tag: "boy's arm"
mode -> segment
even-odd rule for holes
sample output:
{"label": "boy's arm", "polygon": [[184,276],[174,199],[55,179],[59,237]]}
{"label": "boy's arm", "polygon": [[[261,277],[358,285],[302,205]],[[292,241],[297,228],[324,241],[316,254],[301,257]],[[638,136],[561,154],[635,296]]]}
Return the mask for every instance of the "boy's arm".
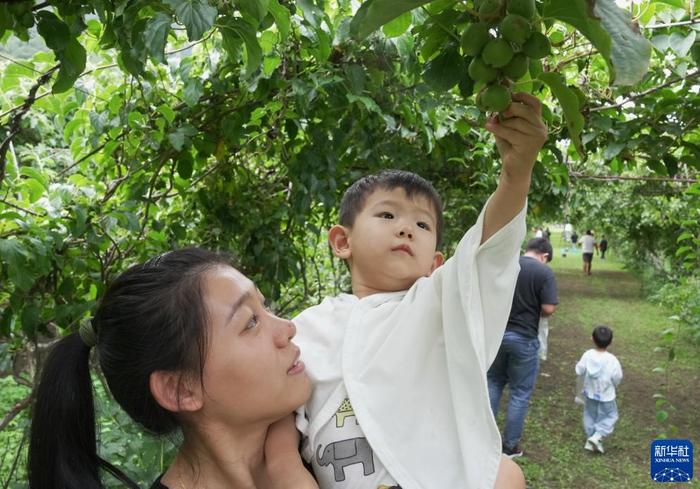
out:
{"label": "boy's arm", "polygon": [[481,243],[485,242],[500,229],[514,218],[523,209],[529,189],[532,171],[539,151],[547,139],[547,130],[541,118],[541,101],[528,93],[517,93],[512,96],[513,101],[506,111],[501,114],[501,120],[494,114],[484,127],[494,134],[502,162],[502,168],[498,186],[491,199],[485,212]]}
{"label": "boy's arm", "polygon": [[318,489],[318,485],[308,470],[304,467],[298,450],[300,437],[294,422],[294,414],[291,414],[270,426],[268,431],[264,449],[267,469],[273,488],[278,489]]}
{"label": "boy's arm", "polygon": [[612,376],[612,380],[615,386],[619,385],[621,381],[623,376],[622,369],[620,363],[616,359],[614,371]]}

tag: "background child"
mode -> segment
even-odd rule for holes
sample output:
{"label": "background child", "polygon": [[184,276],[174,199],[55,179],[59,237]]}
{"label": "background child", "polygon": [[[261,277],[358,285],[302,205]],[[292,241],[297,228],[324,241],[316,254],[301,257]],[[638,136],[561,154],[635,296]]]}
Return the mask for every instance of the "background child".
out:
{"label": "background child", "polygon": [[604,453],[602,439],[611,434],[618,417],[618,412],[616,402],[616,387],[622,379],[622,368],[617,358],[606,350],[613,338],[613,331],[606,326],[596,326],[591,336],[596,347],[585,352],[575,367],[576,373],[582,381],[584,402],[583,419],[584,430],[588,438],[584,447],[587,450]]}
{"label": "background child", "polygon": [[485,127],[494,133],[503,164],[499,184],[475,224],[460,241],[454,256],[443,265],[444,257],[438,250],[442,229],[442,204],[432,185],[410,172],[389,171],[363,178],[350,187],[341,202],[340,223],[328,231],[333,254],[345,260],[350,270],[353,293],[327,298],[319,305],[308,309],[295,319],[306,369],[314,385],[314,393],[296,420],[306,442],[301,453],[310,461],[321,488],[368,488],[399,485],[404,489],[459,487],[472,489],[525,488],[522,473],[509,459],[502,462],[500,436],[490,409],[485,373],[500,345],[509,310],[518,270],[519,248],[525,233],[525,205],[534,163],[546,136],[539,100],[527,94],[517,94],[500,121],[494,116]]}

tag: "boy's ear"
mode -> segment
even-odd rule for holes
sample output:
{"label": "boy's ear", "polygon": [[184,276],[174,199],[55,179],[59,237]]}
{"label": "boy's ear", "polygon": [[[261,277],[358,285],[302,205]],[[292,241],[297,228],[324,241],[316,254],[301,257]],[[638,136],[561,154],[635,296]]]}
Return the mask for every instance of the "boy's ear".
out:
{"label": "boy's ear", "polygon": [[149,380],[149,385],[151,393],[158,404],[165,409],[175,413],[182,412],[191,412],[199,410],[203,406],[202,397],[202,390],[199,382],[191,382],[183,378],[183,373],[172,371],[159,370],[151,373]]}
{"label": "boy's ear", "polygon": [[443,253],[439,251],[436,251],[433,260],[430,273],[434,272],[437,268],[444,264],[445,259]]}
{"label": "boy's ear", "polygon": [[329,243],[333,251],[334,255],[342,259],[349,259],[351,256],[351,251],[349,241],[349,230],[345,226],[339,225],[335,225],[328,231],[328,237]]}

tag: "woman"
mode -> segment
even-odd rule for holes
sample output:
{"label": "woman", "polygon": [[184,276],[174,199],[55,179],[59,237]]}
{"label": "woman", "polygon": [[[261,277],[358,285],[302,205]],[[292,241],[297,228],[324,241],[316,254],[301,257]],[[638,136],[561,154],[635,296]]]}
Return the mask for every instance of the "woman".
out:
{"label": "woman", "polygon": [[153,484],[153,488],[316,488],[316,484],[301,463],[289,414],[308,399],[311,386],[299,357],[299,349],[290,341],[296,332],[292,322],[275,317],[264,305],[264,299],[253,283],[219,255],[199,249],[185,249],[168,253],[130,268],[113,282],[103,297],[91,326],[60,339],[45,362],[33,414],[29,458],[29,481],[31,489],[56,488],[102,488],[98,469],[103,468],[130,487],[137,487],[120,470],[98,456],[89,361],[92,344],[113,397],[132,418],[153,434],[167,434],[181,428],[184,440],[170,468]]}

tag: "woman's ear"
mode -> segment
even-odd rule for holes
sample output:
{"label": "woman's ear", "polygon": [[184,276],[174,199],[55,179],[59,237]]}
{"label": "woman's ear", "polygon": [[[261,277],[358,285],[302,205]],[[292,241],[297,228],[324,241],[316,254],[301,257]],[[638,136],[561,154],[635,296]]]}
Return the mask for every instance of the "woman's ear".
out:
{"label": "woman's ear", "polygon": [[191,412],[199,410],[203,406],[202,395],[202,390],[199,382],[193,382],[188,379],[184,378],[183,374],[179,372],[160,370],[151,373],[149,380],[149,386],[152,394],[157,403],[163,408],[175,413],[182,412]]}
{"label": "woman's ear", "polygon": [[328,237],[329,243],[335,256],[346,260],[351,257],[351,252],[349,240],[349,230],[345,226],[339,225],[335,225],[329,229]]}

